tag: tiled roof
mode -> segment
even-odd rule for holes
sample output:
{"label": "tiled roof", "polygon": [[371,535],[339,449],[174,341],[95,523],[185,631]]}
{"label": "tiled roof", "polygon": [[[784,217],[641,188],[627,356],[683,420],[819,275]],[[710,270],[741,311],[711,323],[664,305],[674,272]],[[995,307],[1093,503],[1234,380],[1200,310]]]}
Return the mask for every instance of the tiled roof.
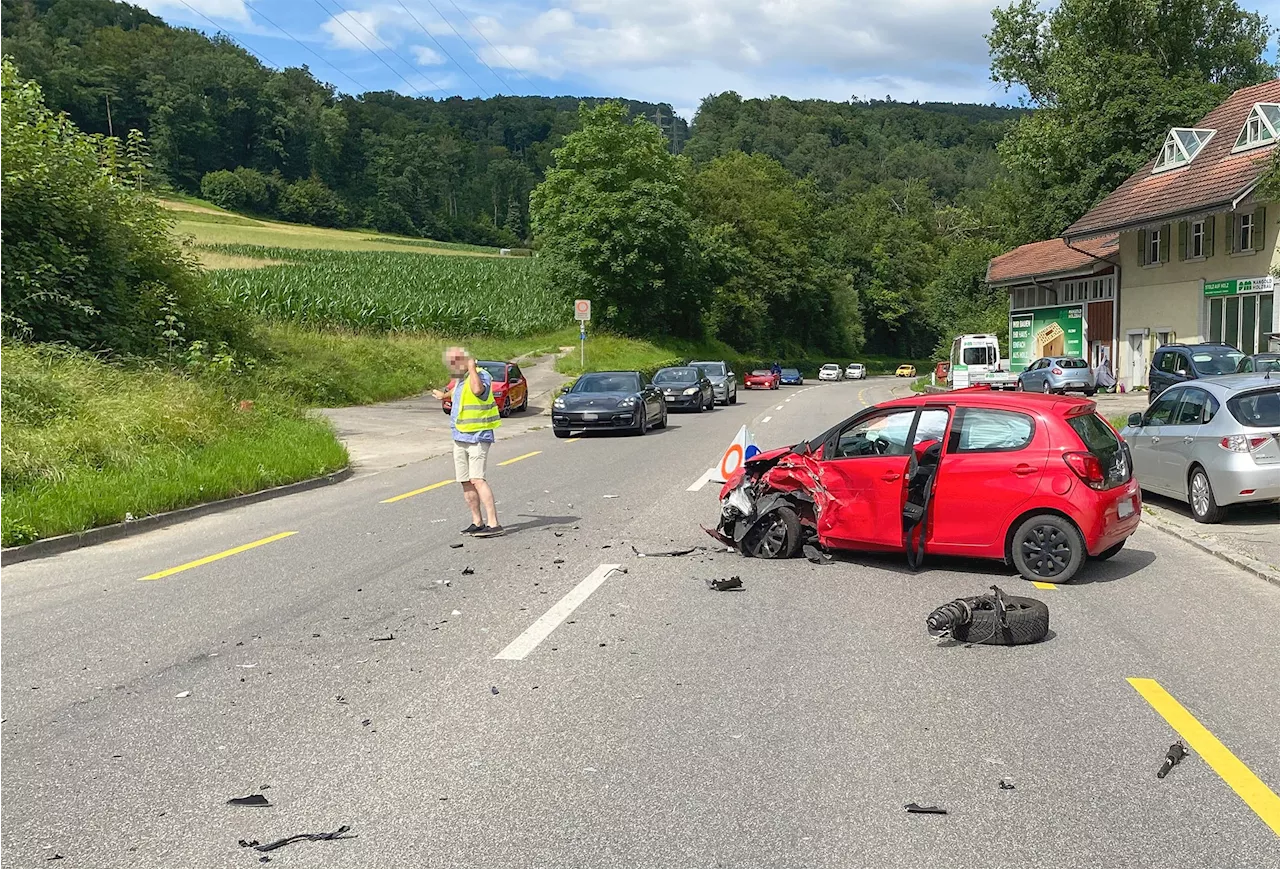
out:
{"label": "tiled roof", "polygon": [[1097,259],[1114,256],[1118,251],[1118,235],[1112,234],[1105,236],[1087,239],[1069,248],[1061,237],[1023,245],[990,261],[986,281],[996,284],[1035,277],[1048,277],[1060,274],[1080,271],[1093,265]]}
{"label": "tiled roof", "polygon": [[1260,102],[1280,102],[1280,78],[1238,91],[1193,126],[1199,129],[1213,129],[1217,132],[1188,165],[1152,175],[1155,156],[1136,173],[1066,230],[1062,236],[1070,239],[1117,230],[1184,214],[1214,210],[1232,202],[1262,174],[1275,146],[1265,146],[1235,154],[1230,153],[1254,104]]}

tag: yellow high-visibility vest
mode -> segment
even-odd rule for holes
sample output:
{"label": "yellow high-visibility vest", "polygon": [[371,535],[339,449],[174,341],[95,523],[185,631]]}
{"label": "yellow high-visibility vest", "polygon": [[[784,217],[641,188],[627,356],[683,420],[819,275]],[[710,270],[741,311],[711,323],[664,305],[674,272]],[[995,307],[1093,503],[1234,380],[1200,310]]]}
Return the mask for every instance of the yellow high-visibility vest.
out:
{"label": "yellow high-visibility vest", "polygon": [[500,416],[493,393],[491,384],[487,398],[481,399],[472,392],[469,377],[463,377],[457,416],[454,424],[459,432],[472,433],[495,429],[500,426]]}

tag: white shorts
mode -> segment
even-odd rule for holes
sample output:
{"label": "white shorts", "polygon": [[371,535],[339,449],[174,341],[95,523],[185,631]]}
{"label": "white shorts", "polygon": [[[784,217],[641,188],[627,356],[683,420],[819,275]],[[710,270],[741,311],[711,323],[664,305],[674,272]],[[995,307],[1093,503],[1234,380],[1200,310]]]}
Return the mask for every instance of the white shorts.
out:
{"label": "white shorts", "polygon": [[486,468],[488,452],[493,442],[466,443],[454,441],[454,453],[455,473],[457,482],[462,483],[468,482],[474,479],[482,480],[486,479]]}

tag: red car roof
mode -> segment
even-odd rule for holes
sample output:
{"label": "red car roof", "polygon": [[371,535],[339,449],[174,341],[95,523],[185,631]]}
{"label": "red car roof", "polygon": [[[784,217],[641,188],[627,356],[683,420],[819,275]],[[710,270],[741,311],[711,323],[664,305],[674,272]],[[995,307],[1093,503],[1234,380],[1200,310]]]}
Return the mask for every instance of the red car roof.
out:
{"label": "red car roof", "polygon": [[932,394],[918,394],[882,403],[877,407],[912,406],[927,404],[945,404],[961,406],[993,408],[1046,412],[1056,409],[1060,413],[1081,414],[1096,411],[1096,402],[1086,398],[1038,393],[997,391],[984,387],[972,387],[964,389]]}

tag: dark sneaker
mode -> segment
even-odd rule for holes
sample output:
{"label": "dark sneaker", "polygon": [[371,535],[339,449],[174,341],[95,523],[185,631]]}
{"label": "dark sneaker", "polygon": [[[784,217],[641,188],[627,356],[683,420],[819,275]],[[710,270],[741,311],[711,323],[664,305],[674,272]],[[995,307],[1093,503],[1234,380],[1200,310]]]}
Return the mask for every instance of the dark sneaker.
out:
{"label": "dark sneaker", "polygon": [[460,533],[466,535],[473,535],[482,530],[483,530],[484,526],[473,523],[461,530]]}
{"label": "dark sneaker", "polygon": [[495,526],[487,526],[473,533],[476,538],[484,538],[495,537],[503,535],[506,531],[499,525]]}

